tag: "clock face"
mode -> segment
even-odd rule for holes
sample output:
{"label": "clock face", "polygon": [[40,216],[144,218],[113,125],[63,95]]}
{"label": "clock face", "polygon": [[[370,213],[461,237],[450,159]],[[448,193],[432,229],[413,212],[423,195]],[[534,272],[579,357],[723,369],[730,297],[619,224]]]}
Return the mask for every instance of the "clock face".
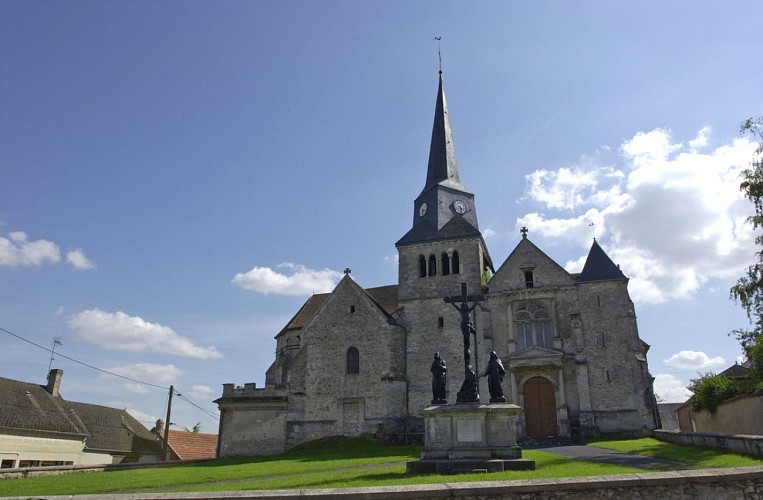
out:
{"label": "clock face", "polygon": [[426,203],[422,203],[419,209],[419,216],[422,217],[426,214],[428,208]]}
{"label": "clock face", "polygon": [[459,200],[458,200],[454,202],[453,207],[456,213],[463,215],[466,211],[466,206],[463,201]]}

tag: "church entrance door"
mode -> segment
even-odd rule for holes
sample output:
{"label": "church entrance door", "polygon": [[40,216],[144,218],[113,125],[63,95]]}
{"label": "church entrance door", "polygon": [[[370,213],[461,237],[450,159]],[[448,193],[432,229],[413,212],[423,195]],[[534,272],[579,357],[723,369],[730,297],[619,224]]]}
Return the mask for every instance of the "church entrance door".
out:
{"label": "church entrance door", "polygon": [[553,385],[545,378],[538,376],[527,381],[524,387],[525,421],[526,433],[528,437],[553,436],[558,435],[557,424],[557,415],[555,397]]}

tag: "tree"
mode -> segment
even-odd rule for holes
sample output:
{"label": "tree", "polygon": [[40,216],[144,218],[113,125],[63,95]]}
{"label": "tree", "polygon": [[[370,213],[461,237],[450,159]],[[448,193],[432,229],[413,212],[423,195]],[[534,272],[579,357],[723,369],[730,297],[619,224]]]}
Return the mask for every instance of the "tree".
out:
{"label": "tree", "polygon": [[201,422],[197,422],[192,429],[188,429],[187,427],[184,427],[184,430],[187,432],[199,433],[201,429]]}
{"label": "tree", "polygon": [[[751,326],[749,330],[737,329],[730,333],[740,342],[745,355],[752,365],[752,380],[758,384],[763,383],[763,233],[755,237],[755,242],[759,249],[755,254],[757,262],[747,268],[746,272],[730,290],[731,298],[742,306],[745,310]],[[755,213],[747,219],[754,229],[763,228],[763,117],[755,119],[749,118],[740,125],[740,134],[752,136],[758,143],[749,166],[741,174],[743,181],[740,185],[740,189],[753,204]]]}
{"label": "tree", "polygon": [[694,393],[692,404],[693,409],[699,411],[704,410],[714,415],[721,403],[742,393],[743,392],[738,382],[725,376],[708,372],[695,379],[691,380],[688,389]]}

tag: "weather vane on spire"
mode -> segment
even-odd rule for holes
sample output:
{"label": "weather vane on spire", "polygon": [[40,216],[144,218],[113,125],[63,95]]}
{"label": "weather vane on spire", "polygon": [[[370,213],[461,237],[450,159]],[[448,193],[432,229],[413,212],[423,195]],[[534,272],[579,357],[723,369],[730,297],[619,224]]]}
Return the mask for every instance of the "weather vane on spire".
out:
{"label": "weather vane on spire", "polygon": [[441,42],[440,44],[442,37],[440,36],[436,36],[434,37],[438,42],[438,49],[439,69],[439,73],[442,73],[442,67],[441,46]]}
{"label": "weather vane on spire", "polygon": [[593,223],[592,221],[590,224],[589,222],[589,227],[593,228],[592,229],[593,239],[596,240],[595,225],[594,221]]}

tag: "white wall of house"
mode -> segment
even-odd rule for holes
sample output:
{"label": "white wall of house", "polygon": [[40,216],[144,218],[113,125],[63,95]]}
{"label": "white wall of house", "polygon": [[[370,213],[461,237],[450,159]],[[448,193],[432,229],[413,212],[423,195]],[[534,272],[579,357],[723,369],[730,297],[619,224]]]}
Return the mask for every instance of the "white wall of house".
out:
{"label": "white wall of house", "polygon": [[70,437],[64,436],[57,437],[45,436],[19,435],[0,433],[0,463],[4,463],[7,468],[8,460],[14,460],[14,467],[19,467],[21,461],[25,461],[44,462],[63,462],[63,465],[70,461],[74,465],[82,465],[84,444],[84,438],[74,436]]}

